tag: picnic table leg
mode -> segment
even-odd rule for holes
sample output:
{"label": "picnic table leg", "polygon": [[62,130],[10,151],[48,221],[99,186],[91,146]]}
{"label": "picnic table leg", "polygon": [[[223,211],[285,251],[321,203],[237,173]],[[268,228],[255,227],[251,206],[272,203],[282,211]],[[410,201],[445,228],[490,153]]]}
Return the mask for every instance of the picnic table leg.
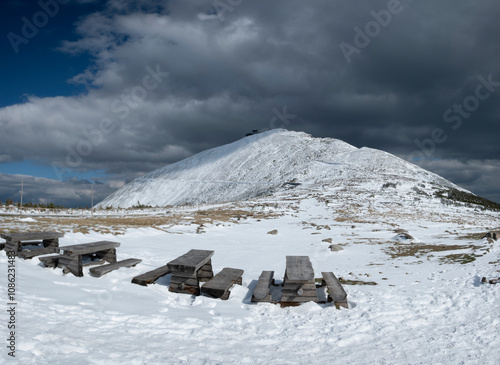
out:
{"label": "picnic table leg", "polygon": [[15,257],[16,256],[17,256],[19,251],[21,250],[21,246],[20,242],[16,241],[13,242],[9,240],[6,240],[5,246],[4,250],[7,252],[13,252]]}
{"label": "picnic table leg", "polygon": [[116,250],[115,248],[104,251],[101,251],[96,253],[97,257],[106,261],[110,263],[114,263],[117,261],[116,254]]}
{"label": "picnic table leg", "polygon": [[63,273],[66,274],[70,272],[74,275],[78,277],[83,277],[82,257],[80,255],[66,256],[67,255],[60,257],[58,261],[58,267],[63,268]]}
{"label": "picnic table leg", "polygon": [[189,277],[179,276],[178,273],[173,273],[171,278],[171,282],[169,287],[169,291],[177,293],[183,293],[187,294],[200,295],[200,290],[198,277],[197,277],[196,273],[192,276]]}
{"label": "picnic table leg", "polygon": [[45,248],[50,247],[57,247],[59,246],[59,242],[58,238],[54,238],[56,239],[45,239],[42,241],[43,245]]}
{"label": "picnic table leg", "polygon": [[214,276],[211,262],[211,258],[207,263],[200,268],[197,273],[198,280],[201,282],[206,282],[210,280]]}

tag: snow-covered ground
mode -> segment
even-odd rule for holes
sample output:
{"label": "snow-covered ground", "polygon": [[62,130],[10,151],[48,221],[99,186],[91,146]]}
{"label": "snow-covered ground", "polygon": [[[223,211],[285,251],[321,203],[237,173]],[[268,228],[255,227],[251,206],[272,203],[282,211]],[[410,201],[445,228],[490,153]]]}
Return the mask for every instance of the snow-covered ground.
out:
{"label": "snow-covered ground", "polygon": [[[41,364],[302,364],[499,364],[500,319],[499,315],[500,285],[480,284],[482,277],[500,277],[500,241],[490,242],[481,238],[483,234],[500,226],[500,213],[442,204],[435,197],[417,201],[400,187],[391,194],[368,196],[354,190],[348,198],[335,186],[326,189],[292,190],[285,194],[207,209],[196,208],[168,213],[175,218],[162,226],[114,229],[124,234],[114,235],[96,228],[85,234],[78,232],[57,217],[30,216],[21,218],[10,215],[0,216],[0,231],[35,230],[37,222],[46,219],[67,233],[60,241],[60,246],[102,240],[119,241],[118,260],[133,257],[144,260],[137,267],[114,271],[100,278],[91,277],[86,267],[82,278],[62,274],[61,269],[45,269],[37,260],[16,260],[17,278],[17,347],[15,360],[7,356],[7,257],[0,253],[0,296],[4,305],[0,318],[3,343],[0,363]],[[350,308],[338,310],[332,305],[309,303],[296,307],[281,308],[277,305],[265,303],[253,304],[250,299],[261,270],[274,270],[277,281],[283,279],[286,255],[308,255],[318,278],[322,271],[331,271],[346,280],[372,282],[378,285],[345,285]],[[233,287],[229,301],[168,292],[170,276],[162,277],[156,284],[144,287],[130,283],[132,277],[158,267],[193,248],[215,250],[212,260],[215,273],[226,267],[244,269],[243,285]],[[234,217],[210,221],[222,209],[235,210]],[[406,230],[415,239],[404,239],[396,233],[397,228]],[[329,238],[343,250],[335,252],[329,251]],[[105,214],[101,212],[95,223],[105,225]],[[167,212],[149,211],[151,219]],[[201,234],[199,220],[206,216]],[[277,235],[266,234],[273,229],[279,230]],[[112,217],[121,217],[119,212],[111,212]]]}

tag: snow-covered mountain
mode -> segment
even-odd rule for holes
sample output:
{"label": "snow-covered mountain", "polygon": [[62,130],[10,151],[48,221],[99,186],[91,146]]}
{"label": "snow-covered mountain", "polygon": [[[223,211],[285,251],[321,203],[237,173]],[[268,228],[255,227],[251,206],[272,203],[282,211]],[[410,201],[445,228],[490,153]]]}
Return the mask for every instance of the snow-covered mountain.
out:
{"label": "snow-covered mountain", "polygon": [[372,194],[384,188],[400,186],[405,187],[404,191],[416,191],[429,196],[443,189],[455,189],[459,191],[468,192],[443,178],[386,152],[365,147],[357,148],[338,139],[326,138],[315,138],[305,133],[278,129],[249,136],[232,143],[204,151],[178,162],[151,172],[133,181],[117,191],[98,204],[97,208],[114,207],[125,208],[140,204],[150,206],[214,203],[242,200],[298,186],[302,188],[335,187],[350,187],[354,190],[362,186],[364,191]]}

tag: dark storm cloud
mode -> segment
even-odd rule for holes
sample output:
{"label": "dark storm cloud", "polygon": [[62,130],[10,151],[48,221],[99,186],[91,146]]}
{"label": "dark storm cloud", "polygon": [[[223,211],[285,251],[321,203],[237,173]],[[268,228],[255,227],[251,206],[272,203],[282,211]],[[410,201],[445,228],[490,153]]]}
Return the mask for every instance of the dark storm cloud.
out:
{"label": "dark storm cloud", "polygon": [[1,203],[5,203],[7,199],[10,199],[16,204],[21,202],[21,189],[23,192],[23,205],[30,203],[55,204],[70,207],[90,207],[92,200],[92,193],[94,200],[94,204],[103,199],[123,184],[111,181],[104,183],[97,182],[93,185],[93,194],[92,188],[88,181],[73,179],[69,181],[60,181],[49,179],[23,175],[10,175],[0,173],[0,195],[2,198]]}
{"label": "dark storm cloud", "polygon": [[[489,97],[473,104],[479,81],[489,78],[500,82],[498,36],[500,28],[497,18],[500,5],[493,0],[472,3],[464,0],[424,1],[410,0],[355,1],[222,1],[227,7],[214,6],[214,1],[144,1],[109,1],[105,11],[87,16],[78,25],[79,40],[60,45],[63,52],[90,54],[95,61],[92,67],[73,78],[71,82],[86,85],[88,92],[77,97],[31,98],[27,103],[0,109],[0,161],[35,159],[57,167],[83,171],[101,169],[127,180],[205,149],[238,139],[251,130],[278,127],[306,131],[316,136],[340,138],[358,147],[368,146],[385,150],[407,158],[477,192],[498,199],[496,184],[498,173],[498,128],[500,87],[490,85]],[[362,37],[365,45],[346,56],[345,43],[354,48]],[[445,118],[443,114],[465,103],[462,116],[454,111]],[[285,109],[295,118],[285,120],[275,117]],[[48,142],[42,150],[34,143],[41,138]]]}

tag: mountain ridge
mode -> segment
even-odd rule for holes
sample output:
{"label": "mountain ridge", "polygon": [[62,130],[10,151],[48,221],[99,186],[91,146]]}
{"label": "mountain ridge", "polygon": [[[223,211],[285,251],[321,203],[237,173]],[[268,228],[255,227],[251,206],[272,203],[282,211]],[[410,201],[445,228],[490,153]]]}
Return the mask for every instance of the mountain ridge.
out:
{"label": "mountain ridge", "polygon": [[332,185],[360,183],[367,185],[367,190],[378,190],[383,182],[403,185],[408,183],[435,185],[436,189],[453,189],[470,193],[466,190],[435,174],[421,168],[387,152],[366,147],[358,148],[338,139],[330,138],[315,138],[303,132],[286,131],[282,128],[248,136],[228,144],[206,150],[185,159],[150,172],[126,185],[103,200],[96,207],[128,208],[136,205],[157,206],[229,202],[248,199],[283,189],[286,184],[312,186],[328,184]]}

